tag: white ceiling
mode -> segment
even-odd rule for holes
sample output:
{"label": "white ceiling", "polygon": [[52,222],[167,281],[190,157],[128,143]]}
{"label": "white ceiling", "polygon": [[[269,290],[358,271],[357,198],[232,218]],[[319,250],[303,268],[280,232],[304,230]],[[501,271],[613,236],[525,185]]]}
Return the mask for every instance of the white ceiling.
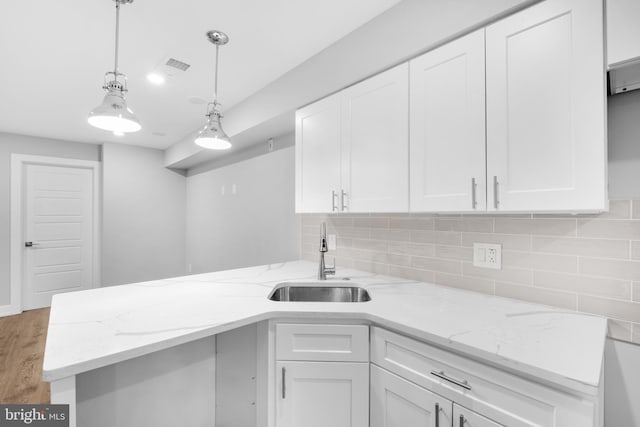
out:
{"label": "white ceiling", "polygon": [[[224,109],[228,109],[401,0],[380,0],[137,0],[121,7],[120,71],[127,73],[129,86],[128,102],[143,124],[143,131],[119,137],[87,125],[86,116],[102,99],[103,74],[113,68],[115,3],[111,0],[54,1],[40,0],[14,0],[3,3],[3,21],[0,27],[0,131],[91,143],[116,142],[165,149],[204,123],[205,106],[190,103],[188,97],[212,98],[215,47],[206,40],[205,33],[211,29],[222,30],[230,36],[230,43],[220,49],[219,97]],[[169,78],[164,86],[153,86],[144,76],[167,57],[172,57],[192,65],[183,75]]]}

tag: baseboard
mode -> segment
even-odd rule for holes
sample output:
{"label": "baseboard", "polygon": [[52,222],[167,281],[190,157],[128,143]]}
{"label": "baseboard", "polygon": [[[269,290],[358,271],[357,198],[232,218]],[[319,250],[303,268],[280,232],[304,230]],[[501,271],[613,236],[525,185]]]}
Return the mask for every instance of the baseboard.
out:
{"label": "baseboard", "polygon": [[0,317],[4,317],[19,314],[21,313],[21,311],[15,307],[9,304],[10,305],[4,305],[0,306]]}

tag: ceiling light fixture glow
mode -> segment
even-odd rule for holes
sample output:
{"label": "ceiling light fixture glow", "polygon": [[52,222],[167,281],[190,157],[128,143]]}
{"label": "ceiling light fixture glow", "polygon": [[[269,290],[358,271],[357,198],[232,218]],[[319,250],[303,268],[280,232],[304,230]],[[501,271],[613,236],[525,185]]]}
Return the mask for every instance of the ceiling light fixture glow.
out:
{"label": "ceiling light fixture glow", "polygon": [[118,131],[113,131],[113,135],[119,137],[120,137],[124,136],[124,132]]}
{"label": "ceiling light fixture glow", "polygon": [[164,84],[166,80],[165,77],[158,73],[156,73],[152,72],[152,73],[147,74],[146,79],[150,82],[156,85],[160,85]]}
{"label": "ceiling light fixture glow", "polygon": [[140,130],[141,126],[137,118],[131,109],[127,105],[125,97],[127,91],[127,80],[126,75],[118,71],[119,28],[119,19],[120,5],[134,2],[132,0],[114,0],[116,4],[115,52],[115,56],[114,71],[105,72],[103,89],[105,90],[106,94],[101,104],[95,108],[89,113],[88,120],[89,124],[100,129],[115,132],[135,132]]}
{"label": "ceiling light fixture glow", "polygon": [[199,146],[204,148],[216,150],[223,150],[231,148],[232,145],[230,139],[223,130],[221,122],[223,115],[221,111],[221,105],[218,101],[218,67],[219,47],[228,43],[229,39],[225,33],[215,30],[211,30],[206,34],[209,41],[216,46],[215,69],[215,77],[213,102],[208,104],[206,113],[207,121],[205,125],[199,132],[194,142]]}

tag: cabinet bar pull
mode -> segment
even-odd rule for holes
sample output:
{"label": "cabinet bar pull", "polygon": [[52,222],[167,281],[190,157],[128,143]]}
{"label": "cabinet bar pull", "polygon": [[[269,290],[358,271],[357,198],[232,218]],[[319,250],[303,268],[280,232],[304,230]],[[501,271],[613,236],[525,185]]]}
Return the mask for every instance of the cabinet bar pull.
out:
{"label": "cabinet bar pull", "polygon": [[498,209],[500,203],[498,194],[499,190],[499,184],[497,176],[494,176],[493,179],[494,200],[494,209]]}
{"label": "cabinet bar pull", "polygon": [[285,399],[286,395],[285,390],[285,376],[286,371],[284,367],[282,367],[282,399]]}
{"label": "cabinet bar pull", "polygon": [[337,203],[336,205],[337,194],[335,190],[332,190],[332,212],[334,212],[338,210]]}
{"label": "cabinet bar pull", "polygon": [[464,427],[465,421],[464,415],[461,414],[459,420],[459,427]]}
{"label": "cabinet bar pull", "polygon": [[439,422],[439,418],[440,408],[438,403],[436,403],[435,406],[435,427],[439,427],[440,423]]}
{"label": "cabinet bar pull", "polygon": [[474,178],[471,179],[472,193],[472,209],[474,209],[475,210],[477,206],[476,193],[476,186],[477,188],[476,179]]}
{"label": "cabinet bar pull", "polygon": [[348,195],[342,188],[341,193],[341,210],[343,211],[348,210],[348,206],[346,202],[346,197],[347,199]]}
{"label": "cabinet bar pull", "polygon": [[431,375],[433,375],[437,377],[452,383],[467,390],[471,390],[471,386],[468,384],[466,380],[461,381],[453,378],[447,375],[442,371],[431,371]]}

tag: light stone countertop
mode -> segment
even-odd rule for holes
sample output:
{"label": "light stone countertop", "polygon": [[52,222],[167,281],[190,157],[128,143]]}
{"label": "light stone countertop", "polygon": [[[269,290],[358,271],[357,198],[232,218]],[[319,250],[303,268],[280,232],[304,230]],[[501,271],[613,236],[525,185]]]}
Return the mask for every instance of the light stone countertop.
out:
{"label": "light stone countertop", "polygon": [[508,370],[595,396],[600,385],[607,325],[606,318],[515,300],[338,267],[338,277],[351,277],[351,283],[367,288],[373,300],[365,303],[272,302],[266,298],[274,286],[283,281],[315,280],[317,264],[306,261],[291,262],[124,285],[56,295],[53,299],[44,359],[43,380],[53,381],[157,351],[266,319],[362,319]]}

